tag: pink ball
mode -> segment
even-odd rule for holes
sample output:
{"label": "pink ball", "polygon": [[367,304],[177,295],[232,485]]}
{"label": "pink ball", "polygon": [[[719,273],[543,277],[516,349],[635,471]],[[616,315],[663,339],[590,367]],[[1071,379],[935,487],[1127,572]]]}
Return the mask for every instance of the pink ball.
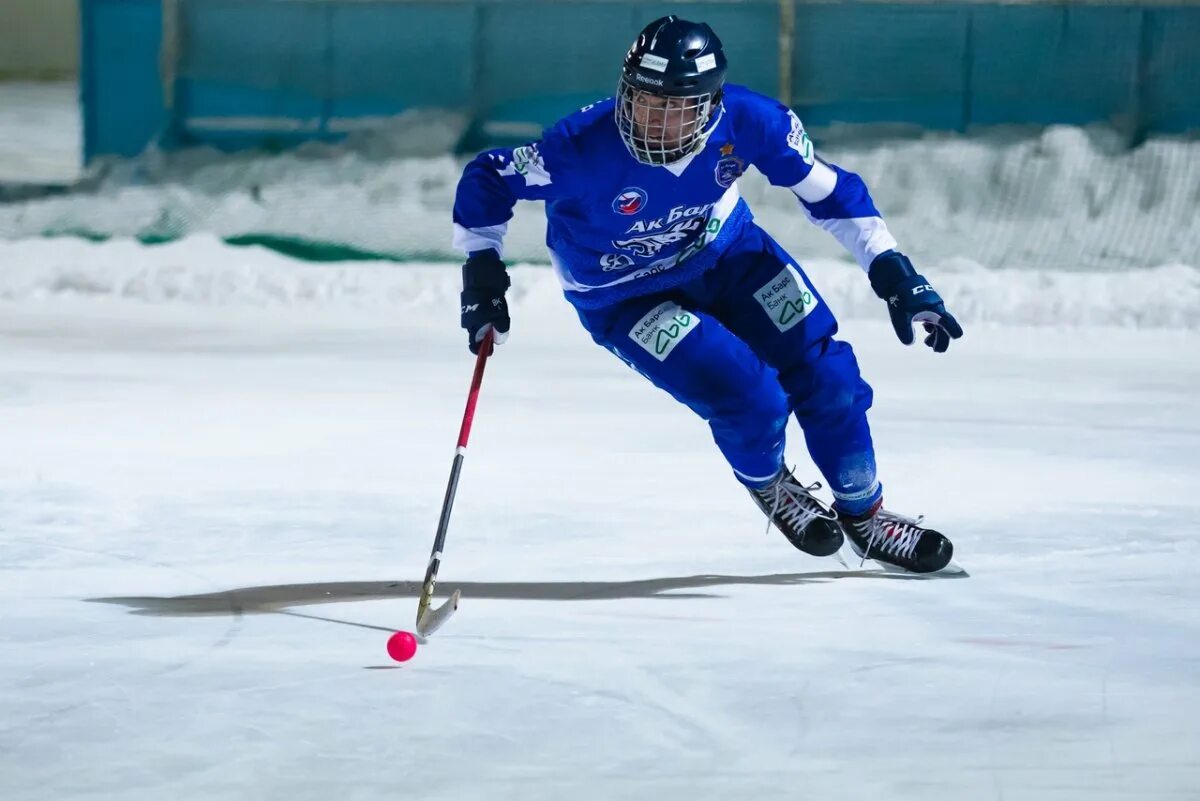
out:
{"label": "pink ball", "polygon": [[390,657],[394,660],[400,662],[408,661],[415,655],[418,643],[413,634],[405,631],[399,631],[391,635],[387,643],[387,650]]}

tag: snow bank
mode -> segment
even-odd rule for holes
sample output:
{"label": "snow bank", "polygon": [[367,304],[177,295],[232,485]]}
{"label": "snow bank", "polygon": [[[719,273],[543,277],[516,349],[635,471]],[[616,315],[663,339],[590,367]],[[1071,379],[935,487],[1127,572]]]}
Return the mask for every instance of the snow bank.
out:
{"label": "snow bank", "polygon": [[[929,133],[918,137],[824,148],[825,157],[863,174],[904,249],[921,265],[936,266],[964,259],[990,269],[1093,271],[1140,269],[1175,264],[1200,265],[1200,142],[1182,138],[1152,140],[1131,151],[1110,130],[1053,127],[1038,134],[994,132],[976,137]],[[409,259],[455,259],[450,243],[450,211],[463,160],[436,154],[463,121],[428,113],[398,120],[389,132],[371,135],[347,147],[311,146],[276,156],[226,156],[205,151],[148,156],[115,165],[92,192],[0,205],[0,238],[10,239],[60,233],[166,239],[202,232],[225,238],[262,235],[338,244]],[[763,225],[801,260],[843,257],[837,243],[803,219],[790,193],[768,185],[756,172],[742,180],[742,190]],[[541,204],[520,204],[509,237],[509,255],[516,260],[546,262]]]}
{"label": "snow bank", "polygon": [[[261,306],[315,305],[372,308],[442,307],[451,320],[457,316],[460,271],[457,263],[423,263],[349,262],[322,265],[298,261],[261,247],[232,247],[213,235],[197,235],[178,242],[151,246],[128,239],[97,243],[68,239],[35,239],[0,243],[0,300],[33,301],[61,296],[99,296],[155,303]],[[1180,264],[1128,272],[1040,272],[988,269],[961,260],[947,263],[931,275],[953,311],[966,323],[1078,326],[1098,325],[1149,328],[1200,328],[1200,269]],[[879,318],[884,312],[859,269],[840,260],[817,259],[804,265],[817,289],[840,316]],[[518,313],[530,313],[547,304],[563,303],[555,275],[545,266],[516,265],[512,303]]]}

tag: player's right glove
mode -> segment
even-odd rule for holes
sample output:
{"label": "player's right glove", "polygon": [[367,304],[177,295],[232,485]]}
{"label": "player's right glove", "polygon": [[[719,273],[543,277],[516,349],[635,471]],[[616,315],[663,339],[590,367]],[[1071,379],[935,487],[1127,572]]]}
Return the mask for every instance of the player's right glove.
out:
{"label": "player's right glove", "polygon": [[960,338],[963,334],[961,326],[946,309],[942,298],[923,276],[917,273],[909,259],[898,251],[890,250],[877,256],[870,265],[869,280],[876,295],[887,302],[889,314],[896,334],[903,344],[910,345],[914,342],[913,322],[922,322],[926,335],[924,343],[938,353],[946,352],[951,340]]}
{"label": "player's right glove", "polygon": [[494,329],[493,343],[498,344],[504,343],[510,328],[510,318],[504,294],[511,283],[504,263],[494,249],[471,252],[463,268],[463,289],[461,295],[461,326],[468,331],[468,344],[472,353],[477,354],[481,343],[489,329]]}

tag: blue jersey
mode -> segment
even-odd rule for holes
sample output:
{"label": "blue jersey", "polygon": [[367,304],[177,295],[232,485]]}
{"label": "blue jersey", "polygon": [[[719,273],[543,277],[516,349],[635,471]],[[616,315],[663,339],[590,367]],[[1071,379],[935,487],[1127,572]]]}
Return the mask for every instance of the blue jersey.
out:
{"label": "blue jersey", "polygon": [[866,269],[875,256],[896,246],[859,176],[818,159],[800,121],[792,111],[776,101],[737,85],[727,85],[703,148],[677,163],[662,166],[639,163],[626,149],[615,122],[613,98],[587,106],[546,130],[539,141],[516,148],[485,151],[467,165],[457,188],[454,210],[454,244],[466,252],[494,248],[503,256],[503,238],[517,200],[545,200],[548,250],[567,297],[578,308],[593,309],[683,284],[713,266],[752,221],[751,211],[739,193],[737,179],[752,165],[773,184],[791,189],[810,220],[833,233]]}

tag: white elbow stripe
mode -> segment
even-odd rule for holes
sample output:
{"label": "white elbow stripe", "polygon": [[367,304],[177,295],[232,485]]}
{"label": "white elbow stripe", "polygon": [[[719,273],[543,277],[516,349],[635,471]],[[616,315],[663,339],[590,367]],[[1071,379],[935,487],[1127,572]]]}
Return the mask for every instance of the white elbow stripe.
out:
{"label": "white elbow stripe", "polygon": [[503,258],[503,240],[507,230],[507,222],[498,225],[474,228],[467,228],[457,223],[453,224],[453,246],[465,253],[492,248]]}
{"label": "white elbow stripe", "polygon": [[875,257],[884,252],[898,248],[898,244],[888,229],[883,219],[879,217],[865,217],[861,218],[817,220],[812,221],[833,235],[854,258],[864,270],[868,269]]}
{"label": "white elbow stripe", "polygon": [[809,173],[804,179],[790,188],[793,193],[803,201],[810,203],[820,202],[830,196],[837,184],[837,175],[835,171],[820,161],[815,161]]}
{"label": "white elbow stripe", "polygon": [[873,217],[871,218],[860,218],[860,227],[858,260],[864,269],[869,269],[870,265],[877,256],[887,251],[899,249],[898,242],[890,232],[882,218]]}

